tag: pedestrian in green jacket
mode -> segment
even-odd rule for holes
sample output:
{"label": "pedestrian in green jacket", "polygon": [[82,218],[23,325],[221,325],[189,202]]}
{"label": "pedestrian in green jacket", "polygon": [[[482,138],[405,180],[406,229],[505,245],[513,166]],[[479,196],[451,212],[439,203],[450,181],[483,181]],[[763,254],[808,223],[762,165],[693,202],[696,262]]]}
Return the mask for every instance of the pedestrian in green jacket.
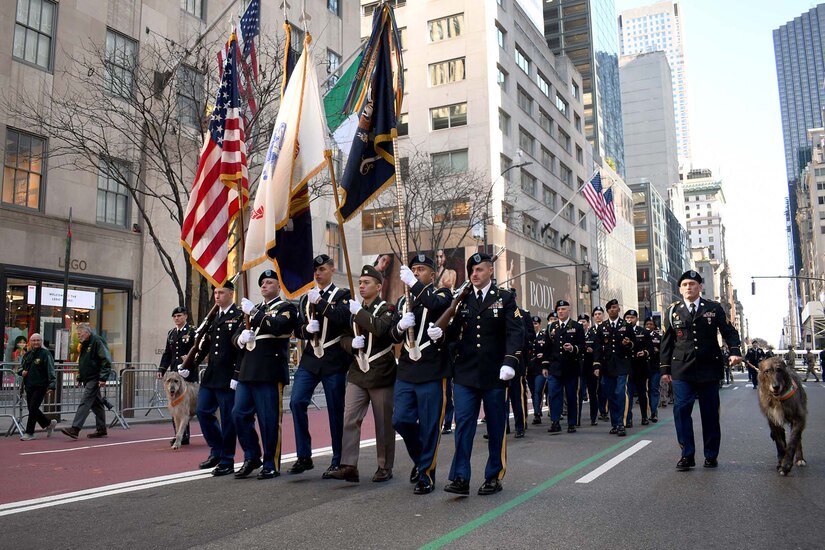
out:
{"label": "pedestrian in green jacket", "polygon": [[79,370],[77,379],[84,387],[80,405],[72,422],[72,427],[60,430],[66,435],[76,440],[90,411],[94,413],[95,417],[96,431],[88,435],[89,438],[107,437],[105,410],[101,395],[101,389],[106,383],[111,372],[111,359],[107,345],[103,338],[95,334],[90,325],[84,323],[78,326],[77,331],[80,342],[80,353],[78,361]]}
{"label": "pedestrian in green jacket", "polygon": [[49,351],[42,346],[43,340],[41,334],[35,333],[30,336],[29,341],[30,348],[23,356],[18,373],[23,379],[28,410],[28,418],[25,432],[20,439],[26,441],[35,439],[34,434],[35,423],[39,425],[46,430],[46,436],[50,437],[58,421],[48,419],[40,409],[42,403],[46,395],[52,395],[56,385],[56,380],[53,357]]}

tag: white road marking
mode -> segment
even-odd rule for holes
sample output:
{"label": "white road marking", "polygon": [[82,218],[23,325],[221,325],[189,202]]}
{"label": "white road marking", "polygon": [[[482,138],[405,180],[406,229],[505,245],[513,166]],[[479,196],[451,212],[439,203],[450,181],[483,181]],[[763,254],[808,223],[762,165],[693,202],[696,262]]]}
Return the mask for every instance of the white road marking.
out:
{"label": "white road marking", "polygon": [[732,389],[734,390],[738,390],[739,388],[739,386],[736,386]]}
{"label": "white road marking", "polygon": [[578,479],[575,483],[589,483],[616,466],[626,459],[651,443],[651,440],[640,440],[639,442],[603,464],[588,474]]}
{"label": "white road marking", "polygon": [[[171,437],[164,437],[160,438],[156,438],[130,441],[95,445],[91,445],[61,449],[20,453],[20,456],[60,453],[81,450],[114,446],[127,445],[137,443],[161,441],[170,441]],[[199,437],[203,437],[202,434],[192,434],[189,438]]]}

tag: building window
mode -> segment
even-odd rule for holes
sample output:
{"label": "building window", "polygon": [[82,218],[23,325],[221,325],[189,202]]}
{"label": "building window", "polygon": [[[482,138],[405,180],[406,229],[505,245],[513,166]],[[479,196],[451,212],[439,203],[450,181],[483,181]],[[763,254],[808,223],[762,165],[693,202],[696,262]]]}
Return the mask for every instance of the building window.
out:
{"label": "building window", "polygon": [[507,113],[502,110],[499,110],[499,129],[505,137],[510,135],[510,125],[511,117]]}
{"label": "building window", "polygon": [[399,36],[399,40],[402,51],[406,51],[407,38],[407,27],[402,27],[398,29]]}
{"label": "building window", "polygon": [[429,71],[430,85],[435,86],[464,80],[465,76],[465,58],[458,58],[441,62],[435,63],[429,65]]}
{"label": "building window", "polygon": [[338,70],[340,67],[342,59],[341,55],[330,49],[327,49],[327,68],[330,75],[331,75],[327,81],[327,89],[331,89],[338,81],[340,77]]}
{"label": "building window", "polygon": [[385,209],[370,209],[362,211],[362,230],[366,231],[377,230],[382,230],[394,226],[399,226],[399,221],[395,215],[396,209],[390,208]]}
{"label": "building window", "polygon": [[547,246],[556,249],[558,248],[558,231],[551,228],[547,228],[543,235],[543,243]]}
{"label": "building window", "polygon": [[181,122],[193,127],[200,129],[202,124],[202,116],[205,110],[204,94],[205,80],[205,75],[192,68],[182,64],[178,70],[177,89],[178,98],[177,96],[178,115]]}
{"label": "building window", "polygon": [[430,110],[431,122],[432,130],[439,130],[459,126],[463,126],[467,124],[467,102],[453,105],[434,108]]}
{"label": "building window", "polygon": [[543,190],[543,203],[550,209],[555,211],[557,206],[557,193],[550,188],[544,185]]}
{"label": "building window", "polygon": [[580,90],[578,85],[574,82],[572,82],[572,94],[574,98],[579,99],[580,99]]}
{"label": "building window", "polygon": [[470,218],[470,201],[465,198],[438,201],[434,201],[432,205],[433,215],[433,224],[441,224],[445,222],[468,221]]}
{"label": "building window", "polygon": [[291,35],[290,40],[290,45],[291,49],[295,51],[299,56],[303,51],[305,36],[305,32],[300,28],[295,25],[290,23],[290,31]]}
{"label": "building window", "polygon": [[546,169],[552,173],[556,172],[555,171],[555,157],[549,150],[542,146],[541,151],[541,155],[540,162]]}
{"label": "building window", "polygon": [[7,128],[6,137],[2,197],[2,203],[35,210],[39,210],[41,205],[41,190],[43,186],[43,175],[45,152],[45,139]]}
{"label": "building window", "polygon": [[569,154],[571,151],[571,139],[569,135],[564,131],[560,129],[558,131],[558,141]]}
{"label": "building window", "polygon": [[128,99],[132,98],[133,83],[136,60],[137,43],[123,35],[107,30],[106,42],[104,88],[106,92],[112,95]]}
{"label": "building window", "polygon": [[[580,228],[586,230],[587,228],[587,221],[585,212],[579,209],[578,214],[578,224]],[[584,259],[584,254],[583,257]]]}
{"label": "building window", "polygon": [[568,104],[557,92],[555,100],[555,103],[560,112],[566,117],[568,117]]}
{"label": "building window", "polygon": [[47,70],[51,70],[52,48],[52,41],[55,33],[56,3],[50,0],[17,0],[16,18],[13,42],[13,58],[33,64]]}
{"label": "building window", "polygon": [[569,238],[565,238],[561,244],[562,249],[562,253],[570,257],[575,259],[575,248],[576,244],[575,241],[568,237]]}
{"label": "building window", "polygon": [[501,26],[496,25],[497,35],[497,40],[498,44],[501,48],[506,49],[506,31],[500,27]]}
{"label": "building window", "polygon": [[127,162],[111,159],[101,159],[99,169],[97,199],[97,223],[126,227],[128,218],[128,211],[129,197],[127,187],[123,184],[130,180],[130,168]]}
{"label": "building window", "polygon": [[523,170],[521,172],[521,187],[524,192],[532,197],[536,197],[537,182],[536,178],[527,172]]}
{"label": "building window", "polygon": [[325,238],[325,242],[327,250],[327,254],[333,261],[336,269],[342,269],[342,250],[340,238],[339,228],[338,224],[327,222],[326,225]]}
{"label": "building window", "polygon": [[430,42],[437,42],[461,36],[463,29],[464,18],[463,14],[458,14],[434,20],[428,21],[429,38]]}
{"label": "building window", "polygon": [[541,128],[550,135],[552,136],[552,120],[550,116],[543,109],[539,109],[539,116],[538,121]]}
{"label": "building window", "polygon": [[522,215],[522,230],[525,235],[530,238],[536,240],[537,238],[537,220],[527,215]]}
{"label": "building window", "polygon": [[502,220],[505,226],[509,226],[513,220],[514,207],[502,201]]}
{"label": "building window", "polygon": [[582,123],[581,118],[577,113],[574,113],[574,126],[577,131],[581,132],[582,128],[581,123]]}
{"label": "building window", "polygon": [[588,262],[589,260],[588,251],[587,247],[583,246],[580,245],[580,258],[582,262]]}
{"label": "building window", "polygon": [[560,180],[568,186],[572,186],[572,170],[564,164],[560,162]]}
{"label": "building window", "polygon": [[520,87],[518,87],[517,92],[517,102],[519,107],[529,115],[532,115],[533,107],[533,101],[532,97],[528,94]]}
{"label": "building window", "polygon": [[461,173],[468,171],[468,151],[466,150],[451,151],[442,153],[433,154],[431,158],[433,166],[438,175]]}
{"label": "building window", "polygon": [[536,77],[537,84],[540,90],[546,97],[550,98],[550,84],[543,75],[539,72]]}
{"label": "building window", "polygon": [[530,67],[531,61],[522,51],[517,45],[515,51],[515,60],[517,64],[526,74],[530,75]]}
{"label": "building window", "polygon": [[567,203],[565,207],[562,209],[561,216],[565,219],[569,221],[573,222],[574,211],[574,207],[572,203]]}
{"label": "building window", "polygon": [[397,128],[397,134],[399,137],[406,136],[409,134],[408,128],[408,123],[409,113],[402,113],[398,119]]}
{"label": "building window", "polygon": [[336,15],[340,17],[340,9],[339,0],[327,0],[327,7],[329,11]]}
{"label": "building window", "polygon": [[181,0],[181,8],[186,12],[192,15],[201,19],[205,19],[205,10],[206,0]]}
{"label": "building window", "polygon": [[506,91],[507,85],[507,72],[502,69],[501,67],[497,67],[497,84],[500,86],[502,90]]}
{"label": "building window", "polygon": [[579,164],[583,164],[583,151],[581,147],[577,144],[575,147],[576,153],[576,159]]}
{"label": "building window", "polygon": [[519,130],[519,145],[522,150],[527,153],[534,157],[535,153],[535,138],[530,134],[520,127]]}

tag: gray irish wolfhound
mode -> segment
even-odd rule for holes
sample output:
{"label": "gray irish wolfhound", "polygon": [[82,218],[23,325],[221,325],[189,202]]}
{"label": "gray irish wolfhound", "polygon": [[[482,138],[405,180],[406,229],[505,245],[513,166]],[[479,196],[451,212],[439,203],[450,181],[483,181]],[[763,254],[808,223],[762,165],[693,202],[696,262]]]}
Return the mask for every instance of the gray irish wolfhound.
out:
{"label": "gray irish wolfhound", "polygon": [[[801,381],[792,366],[788,366],[781,357],[771,357],[759,363],[758,384],[759,404],[769,423],[772,438],[776,444],[778,460],[777,469],[782,476],[787,475],[792,468],[795,460],[798,466],[805,466],[806,462],[803,455],[802,434],[806,424],[807,414],[807,397]],[[790,425],[790,433],[786,442],[785,424]]]}

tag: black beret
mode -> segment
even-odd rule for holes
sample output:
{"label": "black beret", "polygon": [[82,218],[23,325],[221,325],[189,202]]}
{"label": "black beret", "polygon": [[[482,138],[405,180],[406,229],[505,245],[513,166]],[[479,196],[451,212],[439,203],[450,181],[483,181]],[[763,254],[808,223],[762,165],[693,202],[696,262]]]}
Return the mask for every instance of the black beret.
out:
{"label": "black beret", "polygon": [[488,262],[492,263],[492,258],[489,254],[477,252],[470,257],[466,264],[468,276],[471,274],[473,267],[484,262]]}
{"label": "black beret", "polygon": [[630,309],[625,312],[624,316],[631,316],[638,317],[638,313],[637,311],[633,309]]}
{"label": "black beret", "polygon": [[535,316],[535,315],[531,318],[533,323],[541,323],[541,319],[539,316]]}
{"label": "black beret", "polygon": [[601,306],[595,306],[592,311],[592,313],[594,313],[598,311],[604,313],[604,308]]}
{"label": "black beret", "polygon": [[551,311],[548,315],[548,321],[552,319],[558,319],[558,316],[556,312],[555,311]]}
{"label": "black beret", "polygon": [[326,254],[320,254],[314,258],[313,263],[315,268],[319,267],[326,264],[333,265],[333,260]]}
{"label": "black beret", "polygon": [[435,264],[433,260],[429,257],[424,254],[417,254],[412,257],[409,263],[409,267],[411,268],[416,265],[423,265],[435,270]]}
{"label": "black beret", "polygon": [[188,316],[188,311],[185,307],[181,306],[177,306],[179,307],[175,307],[172,311],[173,316],[177,314],[187,314]]}
{"label": "black beret", "polygon": [[605,308],[608,309],[614,305],[618,305],[618,300],[616,299],[611,299],[606,303]]}
{"label": "black beret", "polygon": [[376,279],[379,283],[383,283],[383,276],[374,266],[370,265],[366,265],[361,269],[360,276],[368,276]]}
{"label": "black beret", "polygon": [[278,280],[278,276],[276,271],[272,269],[267,269],[260,274],[258,281],[258,285],[261,286],[264,279],[268,278]]}
{"label": "black beret", "polygon": [[681,285],[682,280],[692,280],[700,284],[703,284],[703,280],[700,274],[694,270],[690,270],[683,273],[678,280],[678,285]]}
{"label": "black beret", "polygon": [[655,321],[652,316],[649,316],[645,318],[644,321],[645,325],[648,322],[654,322],[655,325]]}
{"label": "black beret", "polygon": [[554,309],[558,309],[559,307],[570,306],[570,304],[568,301],[561,299],[556,302],[555,307]]}
{"label": "black beret", "polygon": [[234,290],[234,285],[231,280],[227,280],[222,284],[214,287],[215,289],[219,288],[223,288],[231,290],[235,291]]}
{"label": "black beret", "polygon": [[585,320],[589,321],[590,319],[590,317],[586,314],[583,313],[578,315],[578,320]]}

